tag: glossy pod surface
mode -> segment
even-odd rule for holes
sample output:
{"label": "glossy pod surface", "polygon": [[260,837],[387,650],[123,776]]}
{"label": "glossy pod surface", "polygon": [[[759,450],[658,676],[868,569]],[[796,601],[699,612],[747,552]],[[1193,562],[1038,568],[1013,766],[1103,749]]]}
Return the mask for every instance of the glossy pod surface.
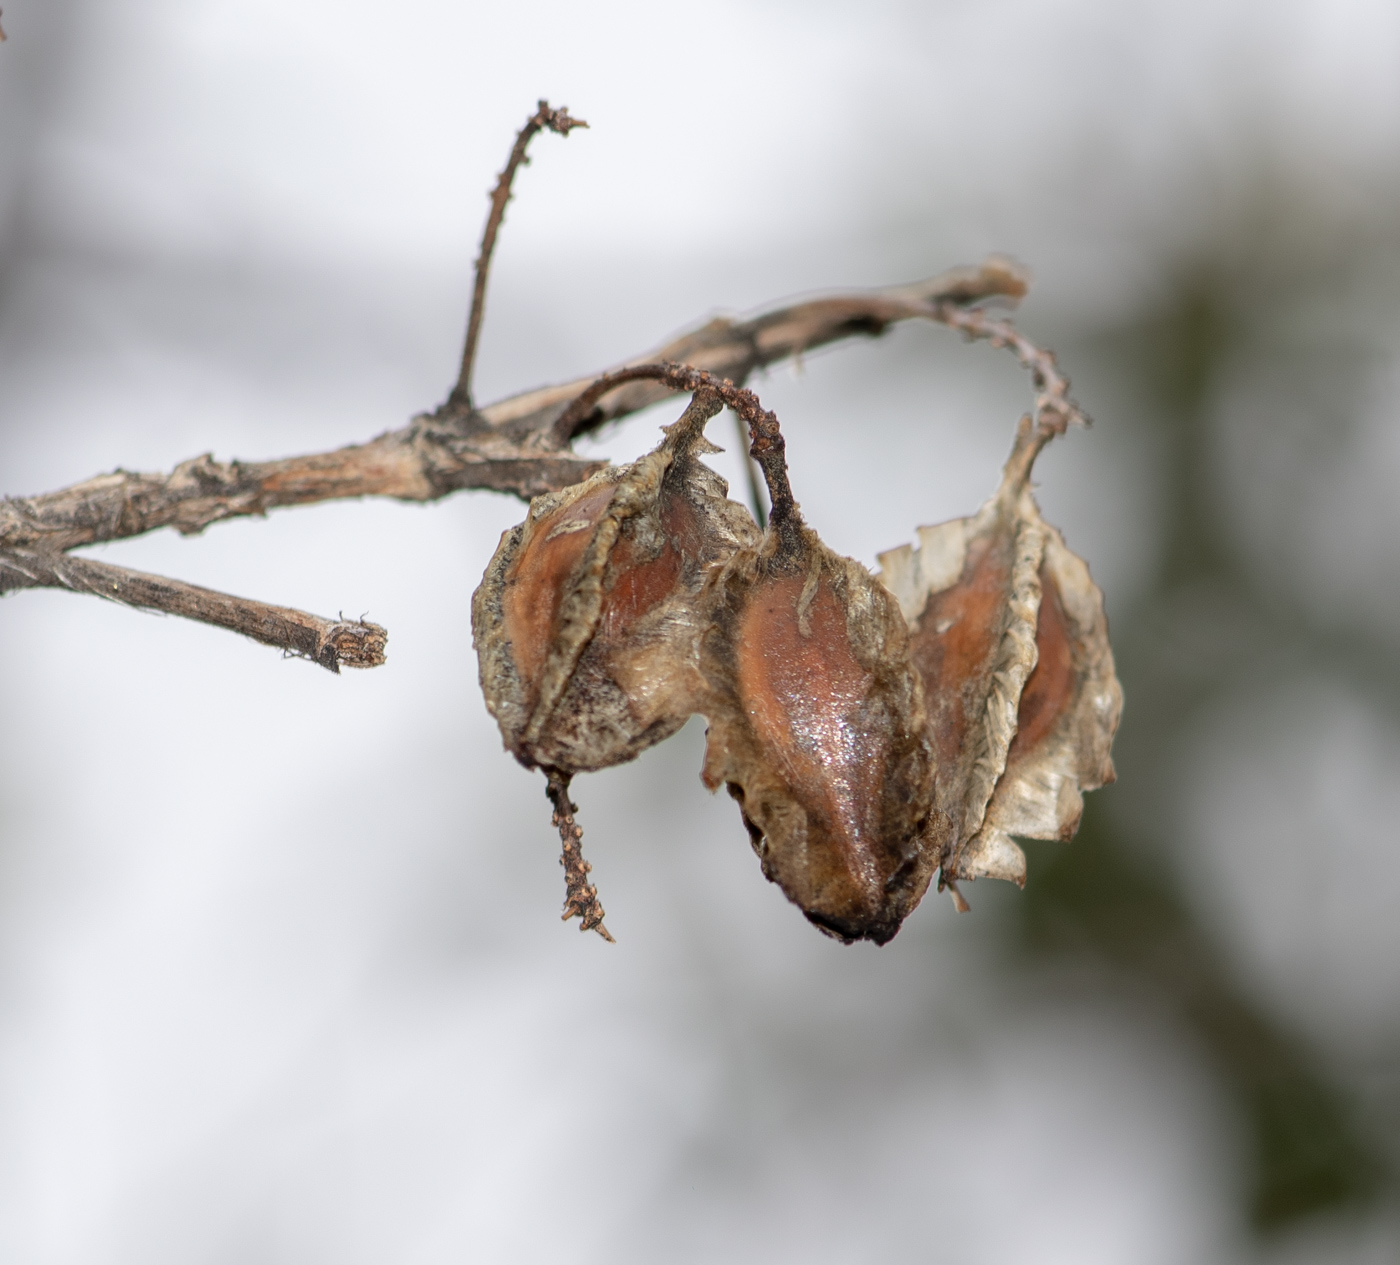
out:
{"label": "glossy pod surface", "polygon": [[704,642],[703,664],[711,694],[705,780],[712,789],[725,784],[738,801],[764,871],[815,924],[839,939],[888,941],[926,888],[931,871],[920,842],[932,801],[933,763],[925,735],[922,689],[909,659],[906,625],[893,598],[858,564],[835,555],[801,524],[789,524],[782,533],[770,533],[761,550],[736,555],[719,578],[713,625]]}

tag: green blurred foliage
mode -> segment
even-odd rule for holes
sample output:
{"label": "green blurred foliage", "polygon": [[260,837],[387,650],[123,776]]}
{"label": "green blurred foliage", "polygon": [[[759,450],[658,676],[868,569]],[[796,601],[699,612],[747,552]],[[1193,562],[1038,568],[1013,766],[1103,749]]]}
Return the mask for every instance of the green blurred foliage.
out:
{"label": "green blurred foliage", "polygon": [[[1141,426],[1160,492],[1159,562],[1129,609],[1118,612],[1111,632],[1127,703],[1116,754],[1120,783],[1088,798],[1082,829],[1073,844],[1031,843],[1028,887],[1009,924],[1029,965],[1071,956],[1095,961],[1118,988],[1125,981],[1182,1025],[1240,1114],[1249,1171],[1240,1185],[1250,1225],[1265,1235],[1317,1214],[1373,1205],[1394,1195],[1393,1142],[1384,1111],[1372,1110],[1352,1071],[1293,1031],[1247,990],[1227,951],[1202,923],[1184,894],[1191,877],[1173,844],[1163,809],[1178,792],[1174,760],[1205,708],[1249,679],[1276,684],[1303,670],[1328,672],[1364,685],[1364,697],[1393,716],[1400,712],[1400,669],[1383,631],[1369,630],[1362,613],[1320,622],[1303,580],[1280,584],[1287,558],[1265,572],[1232,535],[1228,501],[1235,492],[1220,465],[1220,396],[1226,377],[1241,364],[1321,384],[1322,407],[1299,436],[1284,426],[1268,442],[1299,445],[1299,467],[1308,469],[1307,444],[1341,445],[1362,399],[1369,368],[1400,322],[1400,290],[1388,283],[1399,217],[1389,196],[1320,207],[1287,183],[1266,182],[1232,207],[1222,205],[1218,238],[1167,271],[1168,281],[1147,311],[1065,349],[1062,359],[1086,383],[1102,368],[1124,380],[1140,411],[1116,422]],[[1356,320],[1327,319],[1350,305]]]}

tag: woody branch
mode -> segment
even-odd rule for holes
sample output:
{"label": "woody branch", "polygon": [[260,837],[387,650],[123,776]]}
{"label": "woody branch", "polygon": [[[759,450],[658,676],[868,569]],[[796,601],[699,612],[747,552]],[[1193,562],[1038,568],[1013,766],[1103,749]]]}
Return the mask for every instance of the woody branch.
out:
{"label": "woody branch", "polygon": [[[115,471],[45,495],[0,500],[0,593],[31,587],[58,587],[107,595],[111,586],[73,583],[74,570],[59,565],[63,554],[82,546],[130,537],[168,526],[189,536],[225,519],[266,514],[269,509],[369,495],[427,503],[463,489],[482,488],[528,497],[582,480],[602,464],[576,457],[567,446],[578,435],[635,412],[675,392],[671,386],[650,380],[625,383],[593,406],[564,439],[555,434],[555,423],[599,374],[567,383],[524,392],[470,412],[452,402],[365,443],[326,452],[266,462],[217,461],[207,454],[182,463],[168,474]],[[841,295],[785,306],[746,320],[719,319],[623,364],[674,362],[695,366],[739,385],[756,371],[809,350],[859,335],[876,336],[900,320],[925,318],[994,297],[1014,299],[1024,292],[1024,280],[1012,266],[995,259],[978,268],[960,269],[913,285]],[[164,580],[169,590],[128,581],[123,601],[225,627],[235,627],[227,613],[240,603],[249,611],[238,630],[261,618],[261,627],[276,627],[261,617],[262,604]],[[303,626],[339,645],[344,623],[292,611]],[[259,637],[294,654],[306,653],[303,638],[283,640]],[[373,666],[373,654],[338,659],[344,666]]]}
{"label": "woody branch", "polygon": [[1018,300],[1027,289],[1024,274],[999,258],[916,283],[788,305],[747,320],[720,319],[599,375],[524,392],[480,409],[473,404],[470,387],[492,253],[514,180],[533,135],[547,129],[564,136],[588,124],[542,102],[518,135],[494,190],[475,270],[474,290],[458,380],[444,405],[370,441],[326,452],[268,462],[217,462],[207,453],[160,475],[116,471],[45,495],[0,500],[0,594],[35,587],[66,588],[238,631],[335,671],[341,666],[369,667],[384,662],[385,629],[362,621],[333,620],[69,555],[72,549],[170,527],[190,536],[223,519],[264,514],[273,508],[372,495],[425,503],[464,489],[481,488],[529,497],[580,481],[604,464],[579,458],[569,449],[574,438],[683,390],[680,377],[628,371],[661,363],[680,367],[737,389],[757,370],[855,335],[878,336],[898,321],[928,318],[1009,348],[1031,369],[1037,387],[1037,419],[1060,428],[1077,413],[1050,355],[1034,347],[1005,320],[995,320],[975,306],[989,299]]}

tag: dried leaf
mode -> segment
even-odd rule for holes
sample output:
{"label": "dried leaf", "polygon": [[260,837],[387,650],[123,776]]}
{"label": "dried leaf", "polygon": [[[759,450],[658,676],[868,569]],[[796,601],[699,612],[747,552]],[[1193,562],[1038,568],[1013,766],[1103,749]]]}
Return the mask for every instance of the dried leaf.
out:
{"label": "dried leaf", "polygon": [[911,628],[911,655],[923,678],[938,769],[930,842],[940,856],[944,881],[993,877],[1025,883],[1025,856],[1010,836],[1072,838],[1082,811],[1082,793],[1113,780],[1109,751],[1122,707],[1100,594],[1084,562],[1067,548],[1059,532],[1043,522],[1028,480],[1035,458],[1060,425],[1035,427],[1025,418],[998,491],[974,516],[919,529],[919,549],[906,545],[880,555],[880,579],[897,598]]}

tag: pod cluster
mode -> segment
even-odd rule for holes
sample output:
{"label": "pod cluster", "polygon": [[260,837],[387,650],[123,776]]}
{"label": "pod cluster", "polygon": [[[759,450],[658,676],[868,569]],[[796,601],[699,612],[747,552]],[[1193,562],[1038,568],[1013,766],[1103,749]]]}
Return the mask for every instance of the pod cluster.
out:
{"label": "pod cluster", "polygon": [[[790,490],[778,422],[749,391],[686,366],[640,366],[600,381],[560,422],[561,437],[603,392],[625,380],[650,377],[694,394],[656,449],[635,462],[534,500],[524,522],[504,534],[473,601],[473,630],[486,702],[512,755],[546,774],[565,846],[570,896],[565,912],[603,930],[566,794],[571,775],[628,761],[700,713],[709,723],[702,780],[733,795],[764,871],[819,929],[843,941],[889,941],[936,876],[957,893],[957,880],[988,876],[1024,881],[1024,858],[1011,836],[1068,838],[1077,826],[1081,792],[1112,780],[1109,748],[1121,705],[1099,594],[1084,565],[1042,519],[1029,490],[1030,465],[1048,436],[1024,423],[1000,488],[976,516],[919,531],[919,543],[882,554],[879,576],[830,550],[804,521]],[[748,422],[751,448],[767,482],[772,511],[763,530],[704,462],[706,423],[726,405]]]}

